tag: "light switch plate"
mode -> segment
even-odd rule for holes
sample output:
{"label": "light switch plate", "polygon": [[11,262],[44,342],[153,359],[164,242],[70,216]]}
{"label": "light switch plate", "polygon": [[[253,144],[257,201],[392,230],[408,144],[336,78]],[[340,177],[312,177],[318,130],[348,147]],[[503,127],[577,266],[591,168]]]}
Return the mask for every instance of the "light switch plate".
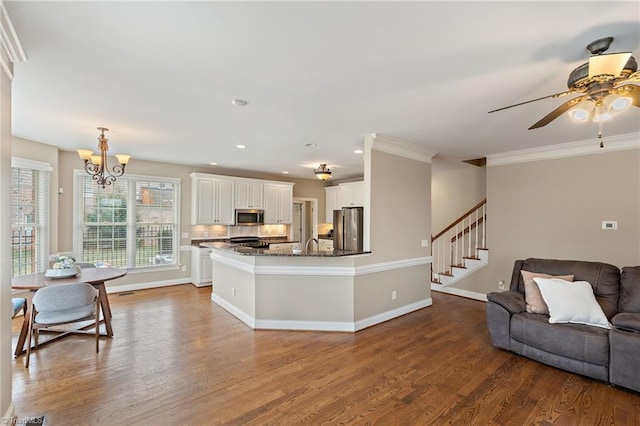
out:
{"label": "light switch plate", "polygon": [[617,230],[617,221],[602,221],[602,229],[605,230]]}
{"label": "light switch plate", "polygon": [[429,247],[429,240],[427,239],[423,239],[421,242],[421,246],[425,248],[428,247]]}

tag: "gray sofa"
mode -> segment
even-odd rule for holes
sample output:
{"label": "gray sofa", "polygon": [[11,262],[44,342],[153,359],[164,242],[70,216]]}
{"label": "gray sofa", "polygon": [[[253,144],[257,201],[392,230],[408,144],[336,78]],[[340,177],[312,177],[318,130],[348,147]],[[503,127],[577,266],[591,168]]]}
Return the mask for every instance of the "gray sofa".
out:
{"label": "gray sofa", "polygon": [[[496,346],[552,366],[640,392],[640,321],[640,266],[624,267],[621,272],[616,266],[599,262],[529,258],[515,261],[509,291],[488,293],[487,322],[492,342]],[[592,286],[596,300],[612,326],[610,330],[589,325],[568,323],[549,323],[549,315],[526,312],[524,281],[520,270],[557,276],[564,275],[574,275],[574,281],[588,281]]]}

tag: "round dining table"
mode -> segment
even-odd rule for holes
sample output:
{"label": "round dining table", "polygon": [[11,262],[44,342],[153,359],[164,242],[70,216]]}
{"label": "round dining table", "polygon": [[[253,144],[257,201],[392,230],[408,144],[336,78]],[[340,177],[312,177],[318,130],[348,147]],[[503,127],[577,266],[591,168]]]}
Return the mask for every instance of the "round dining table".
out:
{"label": "round dining table", "polygon": [[[91,283],[98,291],[98,296],[102,312],[102,318],[100,322],[104,324],[106,333],[105,336],[112,337],[113,333],[111,322],[112,314],[104,282],[125,276],[128,272],[124,269],[110,267],[108,268],[81,268],[78,274],[72,277],[58,278],[47,277],[44,272],[19,276],[12,279],[12,289],[35,291],[46,286],[73,283]],[[16,346],[15,355],[18,356],[25,353],[25,345],[28,333],[29,323],[28,319],[32,314],[32,306],[30,296],[27,300],[27,310]],[[39,345],[45,344],[74,332],[74,330],[67,330]]]}

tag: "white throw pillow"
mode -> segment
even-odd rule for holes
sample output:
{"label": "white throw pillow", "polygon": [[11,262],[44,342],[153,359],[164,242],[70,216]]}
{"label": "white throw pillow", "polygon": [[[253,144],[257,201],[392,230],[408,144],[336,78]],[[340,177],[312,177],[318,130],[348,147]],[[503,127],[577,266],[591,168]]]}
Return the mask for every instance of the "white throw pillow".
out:
{"label": "white throw pillow", "polygon": [[592,287],[588,282],[584,281],[569,282],[564,280],[558,279],[536,278],[533,279],[538,285],[546,304],[548,305],[550,318],[548,323],[577,323],[590,325],[610,329],[611,326],[602,309],[595,299]]}

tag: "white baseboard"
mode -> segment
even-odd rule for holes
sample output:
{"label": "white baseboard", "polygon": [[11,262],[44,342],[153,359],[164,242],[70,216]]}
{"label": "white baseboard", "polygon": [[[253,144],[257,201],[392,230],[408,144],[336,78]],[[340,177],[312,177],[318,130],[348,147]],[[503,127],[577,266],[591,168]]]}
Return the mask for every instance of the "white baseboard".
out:
{"label": "white baseboard", "polygon": [[451,294],[468,298],[481,301],[487,301],[486,294],[456,288],[452,287],[446,287],[439,284],[431,283],[431,290],[443,293]]}
{"label": "white baseboard", "polygon": [[211,298],[214,303],[215,303],[233,315],[251,328],[255,330],[255,318],[231,304],[213,292]]}
{"label": "white baseboard", "polygon": [[191,284],[190,278],[182,278],[178,279],[162,281],[148,282],[132,284],[119,285],[110,287],[108,283],[106,283],[106,289],[108,294],[117,293],[140,290],[155,288],[178,285],[185,284]]}
{"label": "white baseboard", "polygon": [[212,301],[239,319],[248,326],[253,329],[287,330],[322,331],[345,332],[355,332],[409,313],[432,305],[432,299],[430,298],[407,305],[354,322],[344,321],[308,321],[286,320],[266,320],[256,319],[228,302],[224,299],[215,294],[212,294]]}
{"label": "white baseboard", "polygon": [[393,319],[406,314],[432,305],[432,299],[428,298],[411,304],[400,307],[390,311],[385,312],[360,320],[355,323],[355,332],[371,326]]}

